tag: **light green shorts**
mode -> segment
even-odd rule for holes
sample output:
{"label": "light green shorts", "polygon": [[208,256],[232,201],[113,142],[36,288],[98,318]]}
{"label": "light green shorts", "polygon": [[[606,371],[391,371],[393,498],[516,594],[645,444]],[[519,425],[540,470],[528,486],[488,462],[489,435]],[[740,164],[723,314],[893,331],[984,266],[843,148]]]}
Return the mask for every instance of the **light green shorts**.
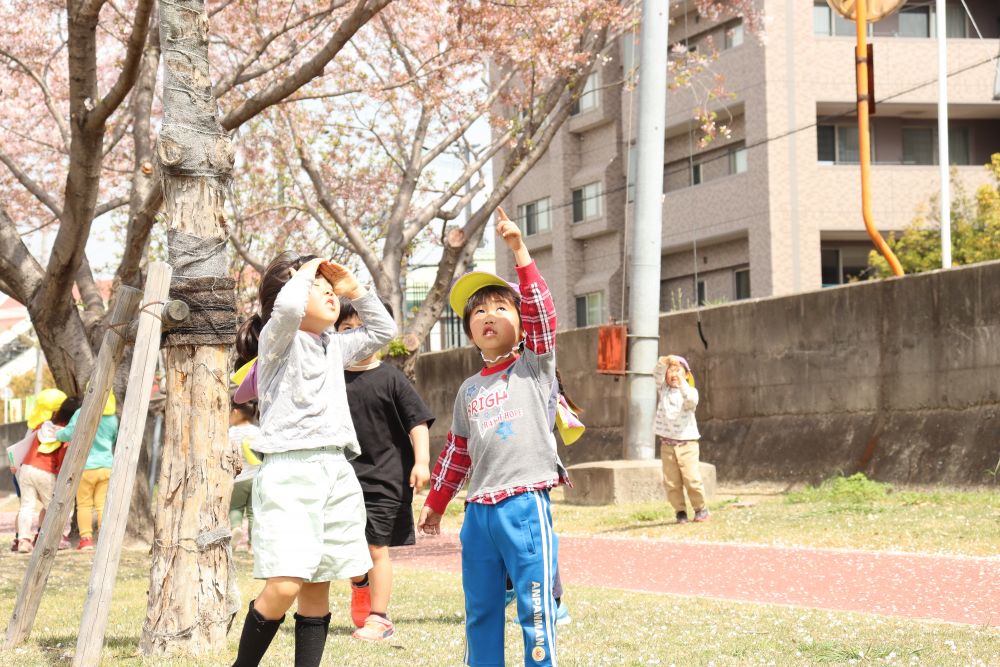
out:
{"label": "light green shorts", "polygon": [[340,448],[313,449],[266,454],[256,477],[252,497],[254,520],[254,577],[260,579],[283,576],[300,578],[308,582],[324,582],[365,574],[372,566],[365,535],[366,515],[362,491],[353,469]]}

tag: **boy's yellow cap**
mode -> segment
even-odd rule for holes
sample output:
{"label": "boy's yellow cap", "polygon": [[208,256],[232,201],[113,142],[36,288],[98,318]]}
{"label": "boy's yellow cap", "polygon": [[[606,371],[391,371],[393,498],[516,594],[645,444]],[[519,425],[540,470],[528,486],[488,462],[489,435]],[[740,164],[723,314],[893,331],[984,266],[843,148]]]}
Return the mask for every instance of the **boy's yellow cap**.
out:
{"label": "boy's yellow cap", "polygon": [[449,297],[449,304],[459,317],[464,317],[464,308],[470,297],[481,289],[491,285],[510,288],[518,295],[520,287],[515,283],[509,282],[493,274],[486,272],[473,271],[465,274],[456,280],[451,289]]}
{"label": "boy's yellow cap", "polygon": [[29,428],[34,429],[38,428],[43,423],[51,418],[53,414],[57,411],[67,397],[65,393],[56,388],[45,388],[36,395],[33,409],[27,420]]}

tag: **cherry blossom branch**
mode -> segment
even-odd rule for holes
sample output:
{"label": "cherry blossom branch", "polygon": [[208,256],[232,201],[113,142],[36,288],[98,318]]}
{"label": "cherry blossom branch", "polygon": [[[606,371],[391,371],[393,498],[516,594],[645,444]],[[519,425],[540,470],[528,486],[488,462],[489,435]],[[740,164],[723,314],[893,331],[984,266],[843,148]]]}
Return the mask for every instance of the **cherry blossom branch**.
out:
{"label": "cherry blossom branch", "polygon": [[370,249],[358,228],[347,220],[344,212],[335,205],[330,194],[323,181],[322,177],[302,143],[296,137],[295,142],[302,167],[310,179],[321,207],[325,210],[344,233],[354,250],[361,258],[366,267],[372,275],[377,274],[380,261],[376,254]]}
{"label": "cherry blossom branch", "polygon": [[40,202],[44,205],[58,218],[62,218],[63,212],[61,207],[49,193],[36,182],[25,172],[21,169],[13,159],[0,149],[0,160],[11,172],[20,183]]}
{"label": "cherry blossom branch", "polygon": [[51,116],[56,123],[63,141],[64,149],[69,146],[70,140],[70,132],[65,120],[57,111],[52,93],[44,79],[21,60],[7,50],[0,48],[0,55],[12,61],[28,74],[36,83],[42,91],[45,104]]}
{"label": "cherry blossom branch", "polygon": [[247,54],[237,67],[213,88],[213,93],[218,100],[236,86],[260,77],[293,59],[300,51],[302,45],[298,45],[294,48],[290,48],[288,53],[269,66],[259,67],[250,73],[246,73],[247,69],[259,61],[263,54],[275,40],[306,23],[331,14],[334,8],[331,6],[319,11],[309,14],[290,24],[286,21],[281,28],[270,33],[264,37],[256,49]]}

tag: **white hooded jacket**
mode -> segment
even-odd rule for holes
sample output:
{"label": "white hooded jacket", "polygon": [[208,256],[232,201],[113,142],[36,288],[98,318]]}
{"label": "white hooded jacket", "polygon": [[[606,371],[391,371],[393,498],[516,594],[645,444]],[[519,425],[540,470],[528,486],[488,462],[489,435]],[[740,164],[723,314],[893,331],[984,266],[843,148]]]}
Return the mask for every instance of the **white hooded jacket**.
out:
{"label": "white hooded jacket", "polygon": [[685,381],[677,388],[666,385],[666,364],[658,363],[654,370],[654,376],[658,389],[657,409],[654,424],[654,431],[657,436],[679,441],[691,441],[700,439],[695,413],[699,398],[698,390]]}

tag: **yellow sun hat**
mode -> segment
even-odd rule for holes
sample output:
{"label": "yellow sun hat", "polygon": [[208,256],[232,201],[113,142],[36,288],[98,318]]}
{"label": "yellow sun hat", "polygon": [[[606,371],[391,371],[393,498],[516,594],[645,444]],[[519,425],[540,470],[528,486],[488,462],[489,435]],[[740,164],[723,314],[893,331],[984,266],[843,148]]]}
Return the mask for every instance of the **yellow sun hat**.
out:
{"label": "yellow sun hat", "polygon": [[515,283],[509,282],[493,274],[486,272],[474,271],[465,274],[457,279],[451,289],[449,297],[449,304],[459,317],[464,317],[465,305],[472,296],[481,289],[488,286],[508,287],[513,290],[515,294],[519,294],[519,286]]}
{"label": "yellow sun hat", "polygon": [[35,403],[31,413],[28,418],[27,422],[30,429],[36,429],[43,423],[49,420],[52,416],[59,408],[67,397],[65,393],[56,388],[46,388],[39,392],[35,397]]}
{"label": "yellow sun hat", "polygon": [[116,410],[116,398],[113,390],[110,390],[103,411],[102,416],[110,416],[115,414]]}

